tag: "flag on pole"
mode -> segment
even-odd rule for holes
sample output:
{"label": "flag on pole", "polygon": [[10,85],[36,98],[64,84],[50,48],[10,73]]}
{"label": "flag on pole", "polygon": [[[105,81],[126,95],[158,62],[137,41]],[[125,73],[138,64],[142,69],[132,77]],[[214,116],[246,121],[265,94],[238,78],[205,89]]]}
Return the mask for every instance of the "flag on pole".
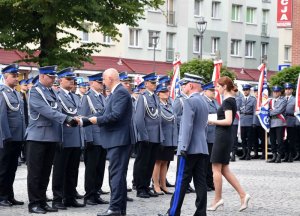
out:
{"label": "flag on pole", "polygon": [[175,99],[178,94],[179,94],[180,88],[178,82],[180,79],[180,69],[181,61],[178,59],[173,62],[173,74],[172,78],[171,85],[170,95],[172,99]]}
{"label": "flag on pole", "polygon": [[265,64],[261,64],[258,68],[259,71],[261,72],[259,80],[258,89],[258,93],[256,109],[256,114],[259,120],[261,125],[266,131],[267,132],[269,132],[270,128],[270,120],[269,99],[269,95],[267,83],[267,69]]}
{"label": "flag on pole", "polygon": [[300,120],[300,94],[299,96],[300,92],[300,74],[299,74],[297,83],[296,96],[295,111],[294,115],[295,115],[299,122]]}
{"label": "flag on pole", "polygon": [[[222,65],[222,60],[217,60],[215,61],[214,62],[214,68],[213,72],[212,81],[214,82],[214,86],[218,85],[217,84],[217,82],[220,77]],[[217,102],[218,102],[220,106],[222,103],[221,95],[219,93],[217,89],[215,89],[215,98]]]}

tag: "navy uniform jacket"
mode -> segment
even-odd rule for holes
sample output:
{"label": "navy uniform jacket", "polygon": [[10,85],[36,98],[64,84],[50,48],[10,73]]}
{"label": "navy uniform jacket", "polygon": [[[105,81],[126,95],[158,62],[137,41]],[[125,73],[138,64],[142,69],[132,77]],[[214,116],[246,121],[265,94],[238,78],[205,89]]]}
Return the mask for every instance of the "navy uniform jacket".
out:
{"label": "navy uniform jacket", "polygon": [[7,86],[3,85],[0,90],[0,108],[1,112],[0,113],[1,118],[2,138],[3,140],[16,141],[24,141],[25,130],[26,128],[25,123],[24,108],[24,104],[18,91],[13,90]]}
{"label": "navy uniform jacket", "polygon": [[[235,97],[237,108],[237,110],[240,111],[240,108],[242,104],[242,96],[237,96]],[[234,118],[233,125],[238,125],[239,121],[235,116]]]}
{"label": "navy uniform jacket", "polygon": [[276,99],[272,99],[272,109],[270,110],[270,114],[271,120],[270,118],[271,124],[271,128],[280,127],[282,127],[286,125],[286,123],[281,120],[281,119],[276,116],[279,114],[284,114],[286,109],[287,103],[286,99],[283,97],[281,96]]}
{"label": "navy uniform jacket", "polygon": [[256,98],[253,96],[248,96],[247,102],[245,97],[242,97],[242,101],[240,109],[240,121],[241,127],[248,127],[252,126],[253,122],[253,115],[255,115],[256,107]]}
{"label": "navy uniform jacket", "polygon": [[34,86],[32,87],[29,93],[28,101],[29,109],[28,107],[29,119],[29,124],[26,131],[26,137],[28,141],[58,142],[62,142],[62,126],[67,116],[61,112],[62,110],[61,106],[57,97],[57,93],[55,91],[49,92],[51,91],[39,82]]}
{"label": "navy uniform jacket", "polygon": [[[58,97],[62,107],[62,113],[63,113],[70,116],[79,116],[78,111],[80,107],[80,98],[76,95],[73,93],[71,93],[73,97],[73,100],[61,87],[58,91]],[[75,127],[69,127],[65,125],[63,125],[63,147],[80,147],[82,146],[83,136],[82,131],[84,129],[79,126]]]}
{"label": "navy uniform jacket", "polygon": [[[106,101],[105,97],[101,94],[97,93],[92,89],[91,89],[82,97],[81,101],[81,105],[80,114],[87,117],[98,116],[102,115],[103,114],[105,109]],[[84,138],[86,142],[92,142],[93,145],[99,145],[103,146],[103,140],[101,136],[101,130],[99,126],[97,125],[90,125],[92,126],[85,127],[84,130]],[[90,103],[89,101],[88,97],[89,99],[90,97]]]}
{"label": "navy uniform jacket", "polygon": [[173,146],[177,146],[178,136],[178,131],[176,117],[174,114],[172,107],[168,102],[166,105],[161,102],[160,101],[161,113],[162,125],[162,129],[164,137],[164,141],[160,144],[163,146],[167,146],[169,147]]}
{"label": "navy uniform jacket", "polygon": [[176,118],[178,130],[179,133],[180,124],[181,122],[181,118],[183,113],[183,107],[184,101],[187,97],[186,95],[182,94],[181,94],[177,96],[174,101],[173,106],[174,113],[176,116]]}
{"label": "navy uniform jacket", "polygon": [[[138,133],[138,141],[147,141],[153,143],[161,143],[164,139],[161,125],[161,121],[159,101],[157,96],[153,93],[152,93],[147,90],[146,89],[139,97],[136,106],[135,121]],[[149,115],[153,115],[152,117]]]}
{"label": "navy uniform jacket", "polygon": [[296,117],[294,116],[295,104],[295,98],[294,96],[290,96],[288,100],[287,99],[286,96],[285,98],[287,101],[287,104],[284,116],[285,116],[286,122],[286,126],[289,127],[294,127],[296,123]]}
{"label": "navy uniform jacket", "polygon": [[109,149],[114,147],[130,145],[132,142],[131,138],[132,128],[132,102],[131,97],[129,93],[122,85],[123,84],[118,84],[118,85],[113,92],[109,97],[103,115],[97,117],[97,122],[101,129],[101,139],[103,142],[103,148]]}
{"label": "navy uniform jacket", "polygon": [[[208,105],[209,110],[209,114],[216,114],[217,112],[217,108],[218,110],[219,106],[216,100],[212,100],[207,97],[205,95],[203,96]],[[216,126],[214,125],[208,125],[207,128],[207,143],[214,143],[215,135],[215,130]]]}
{"label": "navy uniform jacket", "polygon": [[183,112],[180,129],[178,143],[178,150],[177,154],[180,155],[180,151],[185,151],[189,154],[208,154],[208,148],[206,140],[206,128],[208,120],[208,115],[209,113],[207,104],[202,96],[198,93],[193,93],[189,98],[185,100],[183,108]]}

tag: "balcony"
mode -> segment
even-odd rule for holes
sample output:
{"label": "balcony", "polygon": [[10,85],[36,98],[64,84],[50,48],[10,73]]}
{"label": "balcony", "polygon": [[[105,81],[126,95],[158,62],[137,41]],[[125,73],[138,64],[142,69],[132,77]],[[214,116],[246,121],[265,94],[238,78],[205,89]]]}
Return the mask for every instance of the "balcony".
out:
{"label": "balcony", "polygon": [[167,25],[172,26],[176,26],[175,19],[175,11],[167,11]]}
{"label": "balcony", "polygon": [[268,24],[266,23],[262,23],[262,27],[261,34],[262,37],[268,37],[269,36],[268,31]]}
{"label": "balcony", "polygon": [[166,51],[166,62],[173,62],[174,60],[174,48],[167,48]]}

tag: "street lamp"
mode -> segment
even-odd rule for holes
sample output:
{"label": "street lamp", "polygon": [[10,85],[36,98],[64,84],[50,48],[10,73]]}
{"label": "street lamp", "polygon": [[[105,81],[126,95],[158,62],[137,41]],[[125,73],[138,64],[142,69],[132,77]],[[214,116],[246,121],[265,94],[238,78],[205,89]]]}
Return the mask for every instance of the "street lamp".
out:
{"label": "street lamp", "polygon": [[199,16],[199,21],[196,22],[196,26],[198,33],[199,31],[200,44],[201,48],[200,46],[200,52],[199,57],[202,61],[202,47],[203,35],[206,29],[207,25],[207,21],[205,21],[205,19],[202,15],[200,18]]}
{"label": "street lamp", "polygon": [[153,60],[153,72],[155,72],[156,63],[155,56],[156,48],[159,41],[159,33],[157,32],[153,32],[153,33],[151,37],[153,46],[154,53]]}

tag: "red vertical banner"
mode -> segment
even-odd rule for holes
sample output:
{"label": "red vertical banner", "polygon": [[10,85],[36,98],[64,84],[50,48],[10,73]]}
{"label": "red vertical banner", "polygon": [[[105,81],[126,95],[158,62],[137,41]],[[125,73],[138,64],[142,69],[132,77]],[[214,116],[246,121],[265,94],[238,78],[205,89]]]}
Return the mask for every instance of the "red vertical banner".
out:
{"label": "red vertical banner", "polygon": [[280,28],[291,28],[292,26],[292,0],[278,0],[277,3],[277,27]]}

